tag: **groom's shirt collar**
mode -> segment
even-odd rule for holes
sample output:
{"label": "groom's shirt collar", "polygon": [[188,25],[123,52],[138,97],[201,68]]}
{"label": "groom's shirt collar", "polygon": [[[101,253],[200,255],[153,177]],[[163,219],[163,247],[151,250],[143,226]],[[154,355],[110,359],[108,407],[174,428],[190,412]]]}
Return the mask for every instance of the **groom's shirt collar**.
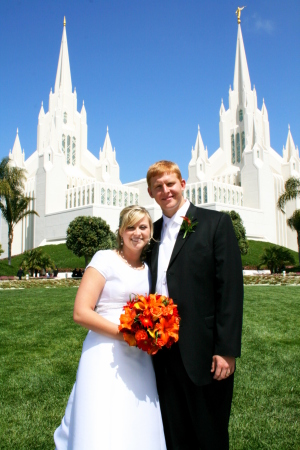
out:
{"label": "groom's shirt collar", "polygon": [[[173,223],[180,227],[182,223],[183,219],[182,216],[186,216],[187,211],[190,205],[189,199],[185,201],[185,202],[179,210],[170,218],[166,216],[163,213],[163,229],[169,228],[173,227]],[[162,235],[161,238],[163,237]]]}

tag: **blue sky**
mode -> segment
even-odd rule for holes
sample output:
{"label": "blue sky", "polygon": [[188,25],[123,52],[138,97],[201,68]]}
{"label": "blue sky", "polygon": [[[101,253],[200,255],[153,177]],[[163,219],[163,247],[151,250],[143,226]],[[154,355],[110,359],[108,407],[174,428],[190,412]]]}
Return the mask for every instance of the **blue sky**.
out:
{"label": "blue sky", "polygon": [[[239,3],[231,0],[216,2],[196,0],[0,0],[0,159],[7,155],[13,144],[18,126],[21,144],[27,159],[36,149],[38,115],[42,101],[47,112],[50,88],[54,86],[63,26],[63,16],[67,21],[67,35],[73,88],[77,90],[79,111],[84,100],[87,113],[89,150],[97,156],[103,144],[108,125],[112,144],[116,149],[122,183],[144,178],[149,165],[160,159],[171,159],[179,164],[185,177],[196,137],[198,124],[209,156],[219,147],[219,110],[222,97],[227,110],[229,85],[233,83],[237,30],[235,11]],[[300,0],[248,0],[242,15],[242,30],[252,86],[256,87],[259,109],[264,98],[270,121],[271,146],[281,154],[286,141],[289,123],[296,146],[300,144],[300,89],[299,85],[300,63]]]}

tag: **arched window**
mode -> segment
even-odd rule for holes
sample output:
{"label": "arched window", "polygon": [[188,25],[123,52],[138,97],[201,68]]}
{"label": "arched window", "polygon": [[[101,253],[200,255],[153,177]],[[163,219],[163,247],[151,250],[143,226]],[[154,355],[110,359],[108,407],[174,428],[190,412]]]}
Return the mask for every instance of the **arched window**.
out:
{"label": "arched window", "polygon": [[217,202],[217,188],[218,187],[214,186],[214,202]]}
{"label": "arched window", "polygon": [[66,194],[66,205],[65,206],[67,210],[68,208],[68,194]]}
{"label": "arched window", "polygon": [[202,191],[200,186],[198,189],[198,197],[197,201],[198,199],[198,204],[201,204],[202,202]]}
{"label": "arched window", "polygon": [[76,207],[76,192],[74,192],[74,202],[73,206]]}
{"label": "arched window", "polygon": [[88,186],[87,191],[87,205],[89,205],[90,195],[90,189]]}
{"label": "arched window", "polygon": [[223,201],[222,200],[222,191],[220,187],[219,189],[219,202]]}
{"label": "arched window", "polygon": [[122,204],[122,191],[119,191],[119,205],[121,208]]}
{"label": "arched window", "polygon": [[243,109],[239,110],[239,121],[242,122],[243,120],[243,110],[241,110]]}
{"label": "arched window", "polygon": [[63,123],[66,124],[67,122],[67,112],[64,112],[63,119]]}
{"label": "arched window", "polygon": [[239,163],[241,160],[240,143],[240,134],[238,133],[236,133],[236,141],[237,157],[237,162]]}
{"label": "arched window", "polygon": [[135,204],[138,205],[138,195],[136,192],[135,197]]}
{"label": "arched window", "polygon": [[79,188],[78,193],[78,206],[80,206],[80,196],[81,192]]}
{"label": "arched window", "polygon": [[74,136],[72,139],[72,165],[74,166],[76,163],[76,139]]}
{"label": "arched window", "polygon": [[110,205],[111,201],[111,190],[109,189],[107,189],[107,205]]}
{"label": "arched window", "polygon": [[105,189],[103,188],[101,188],[101,204],[105,204]]}
{"label": "arched window", "polygon": [[186,198],[189,199],[190,199],[190,191],[188,188],[186,191]]}
{"label": "arched window", "polygon": [[83,187],[82,192],[82,206],[86,205],[85,204],[85,190]]}
{"label": "arched window", "polygon": [[70,165],[70,144],[71,140],[69,134],[67,137],[67,165]]}
{"label": "arched window", "polygon": [[195,203],[195,190],[193,187],[192,192],[192,203],[196,204]]}
{"label": "arched window", "polygon": [[134,204],[133,203],[133,193],[130,193],[130,205]]}
{"label": "arched window", "polygon": [[93,205],[94,201],[94,185],[92,188],[92,195],[91,202]]}
{"label": "arched window", "polygon": [[242,148],[242,152],[244,151],[245,147],[245,133],[244,130],[241,134]]}
{"label": "arched window", "polygon": [[70,193],[69,200],[69,208],[72,208],[72,193]]}
{"label": "arched window", "polygon": [[204,186],[203,190],[204,202],[205,203],[207,203],[208,199],[207,196],[207,186]]}
{"label": "arched window", "polygon": [[124,205],[125,207],[128,206],[128,194],[126,191],[124,194]]}
{"label": "arched window", "polygon": [[65,149],[66,141],[64,133],[62,136],[62,151],[65,155]]}
{"label": "arched window", "polygon": [[231,157],[232,161],[232,164],[235,164],[235,143],[234,134],[232,134],[231,137],[231,145],[232,159]]}
{"label": "arched window", "polygon": [[117,200],[117,191],[115,190],[113,190],[113,205],[116,206]]}

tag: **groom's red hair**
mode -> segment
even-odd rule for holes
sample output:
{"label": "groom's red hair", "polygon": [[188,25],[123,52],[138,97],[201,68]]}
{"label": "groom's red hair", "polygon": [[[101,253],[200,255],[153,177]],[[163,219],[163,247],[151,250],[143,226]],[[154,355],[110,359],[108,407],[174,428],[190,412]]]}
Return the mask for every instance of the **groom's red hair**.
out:
{"label": "groom's red hair", "polygon": [[149,188],[151,184],[151,179],[154,177],[163,175],[165,173],[175,173],[180,181],[182,181],[182,176],[179,168],[177,164],[173,162],[164,160],[162,160],[155,163],[149,167],[147,174],[147,183]]}

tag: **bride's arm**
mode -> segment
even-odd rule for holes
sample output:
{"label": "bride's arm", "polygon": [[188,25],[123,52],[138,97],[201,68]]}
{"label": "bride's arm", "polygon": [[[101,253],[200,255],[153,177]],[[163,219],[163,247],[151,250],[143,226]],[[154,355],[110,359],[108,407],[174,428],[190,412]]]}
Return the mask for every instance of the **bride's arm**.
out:
{"label": "bride's arm", "polygon": [[74,321],[84,327],[95,332],[123,340],[122,334],[118,330],[118,326],[95,312],[94,309],[97,301],[104,287],[106,280],[96,269],[89,267],[84,274],[77,293],[75,300],[73,315]]}

